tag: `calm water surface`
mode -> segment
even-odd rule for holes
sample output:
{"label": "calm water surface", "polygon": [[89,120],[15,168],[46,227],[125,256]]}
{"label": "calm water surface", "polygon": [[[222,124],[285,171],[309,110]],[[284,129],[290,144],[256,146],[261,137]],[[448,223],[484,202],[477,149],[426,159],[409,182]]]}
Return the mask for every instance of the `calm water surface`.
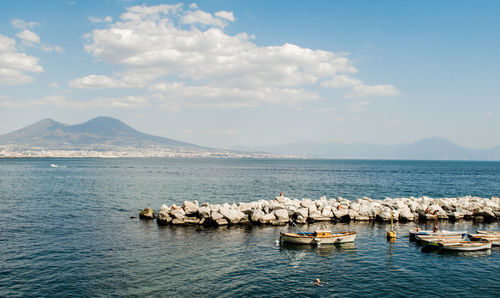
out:
{"label": "calm water surface", "polygon": [[[360,223],[329,225],[332,230],[357,230],[358,234],[355,244],[329,247],[280,247],[275,244],[280,231],[292,230],[288,227],[239,227],[201,230],[194,227],[159,227],[154,222],[128,218],[147,206],[158,209],[161,204],[180,204],[185,200],[215,203],[249,201],[274,198],[280,191],[293,198],[343,197],[350,199],[365,196],[374,198],[419,196],[448,197],[470,194],[485,197],[500,196],[500,163],[480,162],[375,161],[171,159],[0,159],[0,296],[243,296],[485,296],[498,296],[500,292],[500,250],[494,249],[478,253],[458,254],[422,253],[421,248],[404,236],[413,224],[395,224],[399,238],[393,244],[385,240],[386,225]],[[500,230],[500,223],[485,224],[468,222],[442,223],[441,228],[475,230],[481,228]],[[316,277],[327,283],[322,287],[312,286]],[[50,163],[57,163],[60,168],[49,168]],[[316,225],[302,227],[313,230]]]}

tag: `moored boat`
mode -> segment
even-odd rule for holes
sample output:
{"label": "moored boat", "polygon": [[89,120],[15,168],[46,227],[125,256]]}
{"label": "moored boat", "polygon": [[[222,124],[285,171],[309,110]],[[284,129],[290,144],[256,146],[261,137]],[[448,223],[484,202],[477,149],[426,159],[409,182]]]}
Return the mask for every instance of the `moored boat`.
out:
{"label": "moored boat", "polygon": [[500,235],[500,231],[490,231],[480,230],[475,231],[478,233],[476,234],[487,234]]}
{"label": "moored boat", "polygon": [[467,231],[455,231],[441,230],[437,230],[439,231],[435,232],[432,230],[417,230],[419,231],[412,229],[414,230],[409,230],[409,234],[411,238],[415,238],[417,236],[423,235],[442,236],[465,236],[467,233]]}
{"label": "moored boat", "polygon": [[491,241],[493,246],[500,246],[500,234],[468,234],[468,237],[472,240],[479,240],[483,239],[486,240]]}
{"label": "moored boat", "polygon": [[464,239],[463,235],[417,235],[416,237],[415,235],[416,242],[417,241],[421,242],[425,244],[427,243],[446,242],[459,242],[464,240]]}
{"label": "moored boat", "polygon": [[485,240],[480,240],[478,241],[462,241],[459,243],[444,243],[438,242],[439,247],[440,245],[441,250],[458,251],[476,251],[480,250],[491,249],[492,245],[491,241]]}
{"label": "moored boat", "polygon": [[283,243],[310,244],[337,244],[354,242],[357,232],[352,231],[340,232],[332,232],[326,229],[322,229],[312,232],[286,233],[280,232],[280,242]]}

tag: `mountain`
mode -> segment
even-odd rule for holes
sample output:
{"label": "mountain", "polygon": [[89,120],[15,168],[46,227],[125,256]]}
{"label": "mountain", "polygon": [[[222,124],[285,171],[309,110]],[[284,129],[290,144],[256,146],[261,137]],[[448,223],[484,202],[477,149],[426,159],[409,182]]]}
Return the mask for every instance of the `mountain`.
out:
{"label": "mountain", "polygon": [[120,121],[120,120],[109,117],[98,117],[81,124],[73,125],[66,125],[51,119],[45,119],[23,128],[4,135],[0,136],[0,144],[5,145],[21,145],[35,147],[62,148],[62,149],[88,147],[117,146],[147,147],[148,146],[161,146],[167,148],[179,148],[193,150],[209,150],[210,148],[203,147],[188,143],[178,141],[171,139],[151,135],[140,132]]}
{"label": "mountain", "polygon": [[[317,158],[352,159],[398,159],[421,160],[500,160],[500,146],[489,149],[470,149],[454,143],[444,138],[434,137],[420,140],[414,143],[408,144],[386,145],[381,145],[358,143],[351,144],[331,143],[299,142],[269,147],[243,148],[248,151],[259,152],[268,152],[273,154],[292,155]],[[232,148],[241,150],[242,148]]]}

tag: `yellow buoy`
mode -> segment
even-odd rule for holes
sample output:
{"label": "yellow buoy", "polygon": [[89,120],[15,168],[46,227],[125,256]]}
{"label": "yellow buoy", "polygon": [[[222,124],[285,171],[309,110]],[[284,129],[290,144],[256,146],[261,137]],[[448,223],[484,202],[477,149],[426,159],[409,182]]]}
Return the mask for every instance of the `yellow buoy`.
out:
{"label": "yellow buoy", "polygon": [[388,239],[391,239],[396,238],[396,233],[393,228],[393,212],[391,212],[391,230],[386,232],[388,233],[386,234]]}
{"label": "yellow buoy", "polygon": [[396,238],[396,232],[394,231],[387,231],[387,238]]}

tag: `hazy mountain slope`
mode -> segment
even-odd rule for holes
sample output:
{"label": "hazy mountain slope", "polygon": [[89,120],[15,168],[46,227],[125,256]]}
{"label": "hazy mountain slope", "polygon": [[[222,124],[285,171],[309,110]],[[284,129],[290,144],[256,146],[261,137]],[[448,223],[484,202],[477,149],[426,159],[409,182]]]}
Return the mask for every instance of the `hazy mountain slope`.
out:
{"label": "hazy mountain slope", "polygon": [[[408,144],[386,145],[381,145],[357,143],[351,144],[329,143],[299,142],[277,146],[255,148],[251,151],[267,152],[275,154],[281,154],[320,158],[359,159],[400,159],[443,160],[500,160],[500,146],[489,149],[469,149],[454,143],[444,138],[433,137],[420,140],[414,143]],[[246,150],[250,150],[247,146]]]}
{"label": "hazy mountain slope", "polygon": [[50,119],[46,119],[26,127],[4,135],[0,136],[0,144],[18,144],[34,146],[61,147],[72,147],[102,145],[133,146],[149,146],[160,145],[168,147],[174,147],[194,149],[208,149],[203,147],[166,138],[151,135],[140,132],[136,130],[117,119],[109,117],[98,117],[81,124],[73,125],[65,125]]}

